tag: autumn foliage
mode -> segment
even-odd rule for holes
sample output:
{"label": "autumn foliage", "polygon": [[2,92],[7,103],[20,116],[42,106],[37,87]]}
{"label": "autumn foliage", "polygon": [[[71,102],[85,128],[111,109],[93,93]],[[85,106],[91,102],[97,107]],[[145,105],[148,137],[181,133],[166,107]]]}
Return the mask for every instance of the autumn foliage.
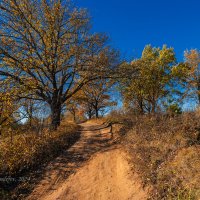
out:
{"label": "autumn foliage", "polygon": [[[92,32],[90,17],[87,10],[76,7],[71,1],[55,0],[1,0],[0,5],[0,177],[10,176],[14,177],[29,171],[39,164],[43,165],[79,139],[78,127],[76,123],[99,118],[102,123],[107,120],[109,125],[119,123],[121,127],[120,134],[121,141],[127,148],[135,160],[134,165],[142,177],[144,184],[150,184],[154,191],[150,194],[153,199],[195,199],[199,192],[199,149],[200,133],[198,109],[200,102],[200,51],[196,49],[186,50],[184,54],[184,60],[179,63],[174,48],[166,45],[155,47],[151,45],[146,45],[140,56],[131,60],[121,58],[120,53],[109,44],[109,37],[105,34]],[[7,191],[10,186],[0,183],[3,191]]]}

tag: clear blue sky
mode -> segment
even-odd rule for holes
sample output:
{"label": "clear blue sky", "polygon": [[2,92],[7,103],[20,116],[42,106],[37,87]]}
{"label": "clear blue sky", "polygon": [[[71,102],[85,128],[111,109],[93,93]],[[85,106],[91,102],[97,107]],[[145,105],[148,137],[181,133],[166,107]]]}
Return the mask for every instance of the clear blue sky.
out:
{"label": "clear blue sky", "polygon": [[200,49],[200,0],[75,0],[76,4],[79,6],[87,8],[92,18],[93,32],[105,32],[110,36],[112,45],[120,50],[122,55],[127,58],[139,57],[143,48],[147,44],[151,44],[154,46],[161,46],[164,44],[175,48],[178,60],[183,60],[183,52],[185,49],[198,48]]}

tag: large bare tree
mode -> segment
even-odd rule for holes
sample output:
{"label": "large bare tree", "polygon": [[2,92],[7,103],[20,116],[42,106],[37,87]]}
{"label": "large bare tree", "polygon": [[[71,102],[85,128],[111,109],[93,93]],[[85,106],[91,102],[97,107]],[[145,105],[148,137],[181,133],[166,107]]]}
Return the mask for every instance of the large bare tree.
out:
{"label": "large bare tree", "polygon": [[61,109],[62,105],[86,84],[91,81],[100,78],[108,78],[117,64],[117,53],[107,45],[107,37],[100,34],[91,34],[89,29],[90,25],[88,16],[85,10],[73,7],[68,1],[56,0],[52,1],[44,0],[2,0],[0,6],[0,76],[11,78],[25,88],[40,100],[47,102],[51,109],[52,122],[51,124],[53,129],[56,129],[60,123]]}

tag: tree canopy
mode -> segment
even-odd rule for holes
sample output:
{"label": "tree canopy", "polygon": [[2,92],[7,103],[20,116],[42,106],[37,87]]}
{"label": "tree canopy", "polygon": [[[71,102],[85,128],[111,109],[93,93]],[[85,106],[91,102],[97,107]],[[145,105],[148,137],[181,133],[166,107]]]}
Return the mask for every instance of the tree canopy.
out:
{"label": "tree canopy", "polygon": [[52,126],[54,130],[60,123],[60,117],[62,104],[71,97],[87,83],[100,77],[109,77],[111,72],[117,64],[118,53],[107,45],[107,36],[100,34],[91,34],[89,30],[90,25],[88,16],[85,10],[76,8],[70,5],[70,3],[60,0],[51,1],[43,0],[22,0],[18,1],[14,0],[2,0],[0,7],[0,60],[0,75],[10,78],[27,89],[34,95],[36,99],[44,101],[48,103],[51,109],[52,115]]}
{"label": "tree canopy", "polygon": [[146,112],[151,113],[155,113],[158,108],[158,103],[172,91],[170,89],[173,84],[173,68],[176,64],[176,60],[175,55],[173,48],[169,48],[165,46],[161,49],[147,45],[144,49],[142,53],[142,57],[138,59],[134,60],[130,63],[126,63],[122,65],[123,72],[126,68],[128,73],[127,77],[122,80],[121,91],[124,98],[124,102],[126,106],[131,107],[135,106],[137,111],[138,110],[141,114]]}

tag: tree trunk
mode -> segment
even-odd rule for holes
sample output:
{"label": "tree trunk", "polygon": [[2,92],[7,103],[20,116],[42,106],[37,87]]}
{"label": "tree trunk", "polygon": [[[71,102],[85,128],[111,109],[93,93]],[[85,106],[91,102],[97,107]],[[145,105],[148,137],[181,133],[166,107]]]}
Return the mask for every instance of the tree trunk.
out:
{"label": "tree trunk", "polygon": [[89,119],[92,119],[92,111],[89,111],[88,114]]}
{"label": "tree trunk", "polygon": [[56,104],[52,104],[51,107],[51,124],[50,129],[53,130],[58,130],[56,129],[60,126],[61,116],[61,104],[57,104],[56,106]]}
{"label": "tree trunk", "polygon": [[99,113],[97,107],[95,110],[96,116],[96,118],[99,118]]}
{"label": "tree trunk", "polygon": [[32,116],[30,116],[29,119],[29,126],[31,129],[32,125]]}
{"label": "tree trunk", "polygon": [[99,113],[98,110],[99,112],[98,107],[97,102],[94,107],[95,114],[96,118],[99,118]]}
{"label": "tree trunk", "polygon": [[30,104],[29,117],[29,126],[32,127],[32,123],[33,115],[33,105]]}
{"label": "tree trunk", "polygon": [[139,99],[138,101],[139,107],[139,111],[140,115],[143,115],[144,113],[143,100]]}
{"label": "tree trunk", "polygon": [[74,111],[73,114],[73,119],[75,123],[76,121],[76,111]]}
{"label": "tree trunk", "polygon": [[94,106],[95,114],[96,118],[99,118],[99,112],[98,105],[98,101],[96,101]]}
{"label": "tree trunk", "polygon": [[156,102],[154,100],[152,103],[152,112],[151,110],[152,114],[154,114],[156,113]]}

